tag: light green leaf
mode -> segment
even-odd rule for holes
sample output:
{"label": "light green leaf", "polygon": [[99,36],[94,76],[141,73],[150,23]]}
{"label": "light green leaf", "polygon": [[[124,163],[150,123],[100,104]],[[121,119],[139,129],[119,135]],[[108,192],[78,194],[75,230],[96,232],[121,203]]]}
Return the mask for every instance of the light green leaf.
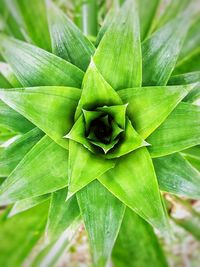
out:
{"label": "light green leaf", "polygon": [[50,198],[50,194],[45,194],[47,195],[44,195],[36,197],[24,199],[16,202],[13,206],[11,210],[8,215],[8,217],[11,217],[22,212],[32,208],[46,201]]}
{"label": "light green leaf", "polygon": [[101,74],[96,67],[94,62],[92,60],[88,69],[84,77],[82,94],[76,112],[76,116],[75,114],[76,119],[80,116],[81,112],[81,109],[91,110],[98,107],[108,105],[106,106],[114,105],[118,105],[122,104],[122,102],[119,96],[110,85],[106,82]]}
{"label": "light green leaf", "polygon": [[35,128],[20,137],[19,137],[12,143],[7,147],[5,147],[5,148],[0,155],[0,177],[5,177],[9,175],[14,169],[21,160],[36,143],[41,139],[44,134],[37,128]]}
{"label": "light green leaf", "polygon": [[113,252],[112,256],[113,262],[115,267],[150,267],[167,267],[168,265],[161,247],[155,234],[151,226],[147,223],[140,217],[131,210],[127,208],[125,214],[119,234]]}
{"label": "light green leaf", "polygon": [[105,188],[96,180],[91,183],[86,187],[77,193],[77,197],[79,206],[83,217],[85,226],[88,234],[93,256],[94,266],[101,267],[105,266],[111,254],[113,246],[118,234],[124,214],[125,206],[116,198]]}
{"label": "light green leaf", "polygon": [[167,231],[168,226],[165,211],[162,202],[159,190],[156,176],[154,170],[152,162],[149,154],[146,148],[141,148],[125,156],[120,158],[117,162],[114,169],[110,170],[97,179],[109,190],[118,198],[125,204],[135,211],[139,215],[147,221],[154,227],[162,231]]}
{"label": "light green leaf", "polygon": [[181,74],[189,72],[199,71],[200,69],[200,49],[199,49],[195,51],[191,56],[187,58],[183,61],[181,63],[179,66],[177,66],[173,73],[173,75]]}
{"label": "light green leaf", "polygon": [[12,87],[10,83],[8,81],[1,73],[0,71],[0,88],[11,88]]}
{"label": "light green leaf", "polygon": [[190,15],[186,14],[177,17],[168,23],[143,42],[142,46],[143,64],[143,86],[156,85],[166,85],[174,68],[179,54],[183,44],[184,39],[190,25]]}
{"label": "light green leaf", "polygon": [[9,87],[5,87],[1,86],[1,83],[0,86],[2,88],[9,88],[13,87],[17,88],[22,87],[19,81],[18,81],[11,68],[9,65],[3,62],[0,62],[0,73],[2,73],[2,75],[6,78],[9,83]]}
{"label": "light green leaf", "polygon": [[48,15],[51,37],[53,53],[62,58],[70,62],[78,67],[84,71],[86,70],[90,62],[91,56],[95,53],[95,48],[92,43],[88,40],[74,23],[60,10],[51,2],[53,1],[48,1]]}
{"label": "light green leaf", "polygon": [[141,56],[140,37],[139,22],[137,5],[135,0],[127,0],[106,32],[99,45],[94,56],[94,61],[97,67],[102,74],[106,81],[116,90],[129,87],[136,87],[141,85],[142,75],[142,61]]}
{"label": "light green leaf", "polygon": [[35,46],[19,41],[15,39],[0,35],[0,51],[5,59],[10,65],[12,68],[14,73],[23,86],[27,87],[30,86],[56,86],[54,85],[63,86],[80,87],[82,82],[83,72],[79,69],[70,63],[50,53]]}
{"label": "light green leaf", "polygon": [[181,152],[181,153],[190,163],[190,164],[200,172],[200,146],[195,146]]}
{"label": "light green leaf", "polygon": [[194,71],[196,72],[192,72],[178,75],[171,76],[170,80],[169,80],[168,84],[172,85],[187,84],[196,83],[196,85],[192,90],[184,99],[185,102],[189,102],[193,103],[194,102],[200,98],[200,71]]}
{"label": "light green leaf", "polygon": [[178,152],[187,148],[200,144],[200,107],[193,105],[189,103],[180,103],[176,108],[159,128],[158,128],[147,138],[147,142],[151,144],[149,148],[150,153],[152,157],[159,157],[174,153],[174,152]]}
{"label": "light green leaf", "polygon": [[108,160],[96,154],[96,155],[91,152],[80,144],[71,140],[69,142],[69,174],[68,172],[69,180],[69,190],[68,197],[69,197],[78,191],[92,181],[102,175],[102,174],[115,166],[115,160]]}
{"label": "light green leaf", "polygon": [[29,1],[27,4],[27,0],[17,0],[17,6],[19,9],[24,22],[24,31],[26,32],[25,36],[27,40],[32,42],[36,45],[46,50],[51,51],[51,44],[49,31],[48,27],[47,16],[46,11],[45,0],[39,0]]}
{"label": "light green leaf", "polygon": [[140,24],[141,40],[144,40],[148,35],[151,29],[154,19],[154,17],[158,8],[159,4],[161,0],[151,0],[150,4],[149,5],[149,0],[138,0],[139,11],[140,17]]}
{"label": "light green leaf", "polygon": [[124,103],[128,103],[127,112],[128,116],[132,122],[134,127],[141,137],[146,138],[163,122],[176,106],[188,93],[195,85],[189,85],[187,86],[180,86],[154,87],[134,88],[120,90],[119,94]]}
{"label": "light green leaf", "polygon": [[47,225],[46,232],[46,237],[49,244],[53,241],[57,240],[66,229],[77,219],[80,214],[80,213],[77,201],[75,196],[71,198],[66,202],[67,194],[67,188],[64,188],[60,190],[53,193],[51,199],[49,212]]}
{"label": "light green leaf", "polygon": [[[5,127],[9,129],[18,133],[25,133],[29,131],[34,128],[34,125],[25,118],[15,111],[2,101],[0,101],[0,125]],[[1,95],[0,97],[1,99]]]}
{"label": "light green leaf", "polygon": [[[0,261],[0,265],[8,267],[9,266],[21,267],[24,261],[43,233],[46,222],[47,217],[47,213],[48,203],[45,203],[41,205],[8,219],[1,220],[0,227],[0,248],[1,254]],[[4,214],[0,215],[4,217]]]}
{"label": "light green leaf", "polygon": [[7,104],[18,112],[24,116],[41,129],[48,135],[56,142],[62,146],[68,149],[68,141],[62,137],[70,130],[73,124],[73,118],[78,101],[80,97],[80,91],[79,89],[64,87],[53,87],[42,87],[26,88],[18,89],[0,90],[0,98]]}
{"label": "light green leaf", "polygon": [[191,166],[180,154],[176,153],[176,154],[169,155],[164,157],[154,159],[153,161],[160,189],[164,191],[194,199],[200,199],[200,173]]}
{"label": "light green leaf", "polygon": [[67,174],[68,162],[68,155],[67,151],[58,145],[48,137],[46,136],[40,140],[34,147],[23,159],[7,179],[3,183],[0,188],[0,204],[3,205],[27,198],[37,197],[38,196],[53,192],[66,186],[68,182]]}

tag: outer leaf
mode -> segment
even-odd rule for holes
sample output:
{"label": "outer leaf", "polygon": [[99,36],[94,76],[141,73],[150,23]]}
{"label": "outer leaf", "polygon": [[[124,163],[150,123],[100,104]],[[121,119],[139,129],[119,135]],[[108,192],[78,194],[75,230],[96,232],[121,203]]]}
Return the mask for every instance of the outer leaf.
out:
{"label": "outer leaf", "polygon": [[[39,0],[29,1],[27,4],[27,0],[17,0],[17,5],[21,13],[24,22],[24,26],[26,33],[26,40],[30,38],[33,43],[42,48],[46,50],[51,51],[51,45],[49,32],[46,13],[45,0]],[[27,37],[28,34],[28,38]]]}
{"label": "outer leaf", "polygon": [[93,181],[93,182],[82,190],[77,193],[77,197],[79,205],[84,221],[86,229],[88,233],[93,256],[94,266],[103,267],[105,266],[111,254],[113,246],[119,231],[123,217],[124,213],[124,205],[118,200],[105,188],[97,181]]}
{"label": "outer leaf", "polygon": [[151,144],[149,148],[152,157],[159,157],[174,153],[196,145],[200,143],[200,134],[199,136],[200,128],[200,107],[193,105],[189,103],[180,103],[177,107],[169,116],[165,121],[155,132],[148,137],[147,142]]}
{"label": "outer leaf", "polygon": [[143,64],[143,85],[166,85],[174,68],[183,43],[184,39],[189,27],[190,23],[190,15],[186,13],[185,15],[179,16],[173,20],[168,23],[163,27],[156,32],[142,44]]}
{"label": "outer leaf", "polygon": [[2,220],[0,224],[1,224],[0,231],[0,249],[1,253],[0,264],[2,266],[10,266],[21,267],[23,262],[31,250],[43,233],[47,217],[47,209],[48,205],[45,203],[23,213],[8,219],[9,220]]}
{"label": "outer leaf", "polygon": [[[99,45],[97,50],[94,56],[94,61],[105,79],[116,90],[129,87],[136,87],[141,85],[142,73],[141,50],[140,43],[140,39],[139,22],[137,9],[136,5],[135,0],[128,0],[121,9],[113,22],[105,34]],[[117,64],[115,63],[117,58]]]}
{"label": "outer leaf", "polygon": [[113,160],[109,160],[105,159],[102,157],[94,154],[80,144],[71,140],[70,139],[69,146],[69,190],[68,197],[69,197],[78,191],[92,181],[102,175],[102,174],[115,166],[115,161]]}
{"label": "outer leaf", "polygon": [[169,155],[164,157],[158,158],[153,161],[158,180],[159,186],[161,190],[169,192],[174,194],[181,195],[186,197],[196,199],[200,198],[200,173],[191,166],[180,154],[176,153],[176,154]]}
{"label": "outer leaf", "polygon": [[9,175],[14,169],[21,160],[36,143],[41,139],[44,134],[39,130],[39,129],[35,128],[34,129],[20,137],[15,141],[7,147],[6,146],[4,150],[0,155],[0,175],[1,177],[5,177]]}
{"label": "outer leaf", "polygon": [[[144,40],[147,35],[148,37],[148,34],[151,28],[155,14],[158,8],[160,1],[161,0],[153,0],[149,5],[149,0],[138,0],[138,3],[140,15],[140,24],[141,40]],[[148,9],[147,7],[148,5]]]}
{"label": "outer leaf", "polygon": [[76,119],[80,116],[81,112],[81,109],[92,110],[97,107],[106,105],[110,106],[111,105],[118,105],[122,104],[122,102],[119,96],[110,85],[106,82],[101,74],[96,67],[93,61],[93,59],[84,77],[83,84],[83,88],[81,98],[76,111]]}
{"label": "outer leaf", "polygon": [[1,186],[0,191],[0,204],[3,205],[27,198],[30,198],[46,194],[57,190],[62,188],[66,186],[68,181],[66,171],[68,167],[67,158],[67,151],[62,148],[49,138],[50,137],[45,136],[37,144],[24,158],[17,167],[5,181]]}
{"label": "outer leaf", "polygon": [[29,131],[34,128],[34,127],[35,126],[22,116],[7,105],[2,101],[0,101],[0,125],[5,127],[9,129],[18,133],[25,133]]}
{"label": "outer leaf", "polygon": [[54,85],[65,86],[80,87],[82,80],[83,76],[83,72],[79,69],[70,63],[46,51],[29,44],[1,35],[0,38],[0,51],[5,59],[10,65],[13,69],[14,73],[23,86],[27,87],[30,86],[50,86]]}
{"label": "outer leaf", "polygon": [[141,218],[132,211],[130,209],[126,209],[125,215],[123,221],[113,252],[113,261],[115,267],[125,267],[129,266],[132,267],[167,267],[168,265],[165,258],[164,254],[160,246],[157,238],[153,231],[152,227]]}
{"label": "outer leaf", "polygon": [[167,223],[165,211],[164,211],[155,174],[152,162],[149,154],[146,148],[141,148],[125,156],[120,158],[116,164],[115,168],[107,172],[98,179],[104,185],[117,197],[125,204],[135,211],[139,215],[142,217],[152,225],[162,231],[167,229]]}
{"label": "outer leaf", "polygon": [[195,71],[197,72],[193,72],[177,75],[172,76],[169,81],[168,84],[172,85],[187,84],[196,83],[196,85],[192,90],[184,99],[184,101],[189,102],[194,102],[200,98],[200,71]]}
{"label": "outer leaf", "polygon": [[18,81],[11,68],[9,65],[3,62],[0,62],[0,71],[2,74],[6,79],[9,82],[9,86],[5,87],[0,85],[3,88],[7,88],[16,87],[14,88],[22,87],[19,81]]}
{"label": "outer leaf", "polygon": [[81,69],[85,71],[89,65],[91,57],[96,49],[91,42],[86,38],[75,24],[67,18],[67,16],[60,10],[50,1],[48,3],[48,14],[51,37],[53,53],[75,65]]}
{"label": "outer leaf", "polygon": [[190,86],[152,87],[148,87],[140,88],[135,88],[120,90],[119,94],[124,103],[128,103],[127,111],[128,115],[132,122],[134,127],[139,134],[144,138],[148,137],[167,117],[181,100],[185,97],[192,88],[194,88],[194,84]]}
{"label": "outer leaf", "polygon": [[195,167],[200,173],[200,146],[195,146],[197,147],[192,147],[186,150],[182,151],[182,155],[190,162],[193,167]]}
{"label": "outer leaf", "polygon": [[63,136],[69,131],[73,124],[73,117],[80,95],[80,90],[74,88],[60,87],[36,87],[32,88],[14,89],[0,91],[0,98],[15,110],[20,113],[32,122],[50,136],[54,140],[62,146],[66,148],[68,147],[68,141],[63,139]]}
{"label": "outer leaf", "polygon": [[67,194],[67,188],[63,188],[63,189],[53,193],[52,194],[49,212],[47,226],[46,231],[46,235],[48,242],[51,242],[57,240],[61,235],[77,218],[80,214],[80,213],[77,201],[75,196],[71,198],[66,202]]}
{"label": "outer leaf", "polygon": [[8,217],[11,217],[22,212],[34,207],[46,201],[50,198],[50,194],[45,194],[47,195],[44,195],[36,197],[25,199],[18,201],[14,204],[11,210],[8,215]]}

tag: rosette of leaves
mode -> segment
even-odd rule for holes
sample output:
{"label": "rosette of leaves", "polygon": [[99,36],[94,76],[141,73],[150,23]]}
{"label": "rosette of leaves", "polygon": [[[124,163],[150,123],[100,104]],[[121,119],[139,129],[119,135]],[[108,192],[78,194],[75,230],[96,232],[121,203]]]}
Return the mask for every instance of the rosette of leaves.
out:
{"label": "rosette of leaves", "polygon": [[[148,266],[168,266],[152,227],[164,234],[170,232],[167,214],[160,190],[187,197],[198,199],[200,195],[199,153],[200,135],[200,108],[195,104],[199,96],[199,83],[200,79],[199,64],[195,59],[199,57],[198,12],[196,1],[186,1],[179,7],[171,5],[161,18],[154,19],[159,0],[152,1],[148,12],[144,12],[146,1],[127,1],[117,10],[111,10],[100,31],[94,46],[57,6],[50,1],[14,1],[15,17],[8,0],[4,7],[12,20],[11,27],[8,19],[6,32],[17,38],[10,37],[3,32],[0,37],[0,52],[6,63],[1,63],[0,90],[0,122],[2,135],[15,138],[10,145],[0,147],[0,175],[3,181],[0,190],[0,205],[14,205],[2,215],[2,233],[11,233],[2,237],[2,265],[7,266],[20,266],[33,247],[45,232],[44,245],[31,266],[53,266],[76,232],[81,219],[83,220],[88,234],[94,266],[104,267],[112,256],[114,266]],[[39,14],[40,19],[36,20],[34,16]]]}

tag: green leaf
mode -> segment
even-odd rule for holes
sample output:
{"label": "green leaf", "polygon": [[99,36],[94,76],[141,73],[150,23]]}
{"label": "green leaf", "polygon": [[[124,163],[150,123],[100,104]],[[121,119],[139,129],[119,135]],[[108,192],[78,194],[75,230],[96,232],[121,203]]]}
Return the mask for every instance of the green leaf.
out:
{"label": "green leaf", "polygon": [[50,87],[44,87],[24,88],[18,89],[0,90],[0,98],[7,104],[18,112],[24,116],[41,129],[48,135],[56,142],[62,146],[68,149],[68,142],[63,137],[71,128],[73,124],[73,118],[78,101],[80,97],[80,91],[79,89],[64,87]]}
{"label": "green leaf", "polygon": [[125,214],[120,230],[119,235],[115,244],[112,256],[113,262],[115,267],[150,267],[167,267],[168,265],[161,247],[155,234],[151,226],[147,223],[140,217],[131,210],[127,208]]}
{"label": "green leaf", "polygon": [[92,181],[102,175],[102,174],[115,166],[115,160],[108,160],[96,154],[96,155],[91,152],[80,144],[71,140],[69,142],[69,174],[68,172],[69,180],[69,190],[68,197],[69,197],[78,191]]}
{"label": "green leaf", "polygon": [[34,125],[31,123],[25,118],[18,113],[7,105],[2,101],[0,101],[0,125],[5,127],[9,129],[18,133],[25,133],[29,131],[34,128]]}
{"label": "green leaf", "polygon": [[200,199],[200,173],[191,166],[180,154],[176,153],[176,154],[169,155],[164,157],[154,159],[153,161],[160,189],[164,191],[194,199]]}
{"label": "green leaf", "polygon": [[24,29],[26,33],[25,37],[29,42],[30,38],[32,42],[36,45],[46,50],[51,51],[51,44],[49,31],[48,27],[47,16],[46,11],[45,0],[37,0],[31,1],[27,4],[27,0],[17,0],[17,6],[19,9],[24,22]]}
{"label": "green leaf", "polygon": [[143,67],[143,86],[156,85],[166,85],[174,68],[179,54],[183,44],[184,39],[190,25],[190,15],[186,14],[179,16],[168,23],[156,32],[142,43]]}
{"label": "green leaf", "polygon": [[94,56],[94,61],[97,67],[102,74],[106,81],[116,90],[129,87],[136,87],[141,85],[142,75],[142,63],[140,41],[140,36],[139,23],[138,12],[136,4],[134,0],[127,0],[108,29],[104,35],[98,47]]}
{"label": "green leaf", "polygon": [[79,69],[70,63],[50,53],[35,46],[19,41],[15,39],[0,35],[0,51],[5,59],[10,65],[12,68],[14,73],[23,86],[27,87],[30,86],[51,86],[55,85],[62,86],[80,87],[82,82],[83,72]]}
{"label": "green leaf", "polygon": [[95,53],[95,48],[92,43],[88,40],[74,23],[60,10],[50,1],[48,1],[48,15],[51,38],[52,43],[53,53],[62,58],[70,62],[78,67],[84,71],[86,70],[90,62],[91,56]]}
{"label": "green leaf", "polygon": [[154,18],[155,15],[158,8],[159,4],[161,0],[151,0],[151,2],[149,5],[149,0],[138,0],[139,11],[140,17],[140,24],[141,40],[144,40],[148,35],[150,31]]}
{"label": "green leaf", "polygon": [[53,192],[66,186],[68,182],[67,174],[68,162],[68,155],[67,151],[58,145],[48,137],[46,136],[40,140],[34,147],[23,159],[18,165],[8,178],[3,183],[0,188],[0,204],[3,205],[27,198],[37,197],[38,196]]}
{"label": "green leaf", "polygon": [[180,103],[176,108],[159,128],[158,128],[147,138],[147,142],[151,144],[149,148],[150,153],[152,157],[159,157],[174,153],[174,152],[178,152],[187,148],[200,144],[200,134],[199,136],[200,128],[200,107],[193,105],[189,103]]}
{"label": "green leaf", "polygon": [[107,106],[114,105],[118,105],[122,104],[122,102],[119,96],[109,84],[105,81],[103,77],[99,71],[96,67],[94,62],[92,60],[86,73],[84,77],[82,94],[76,112],[76,116],[75,114],[76,119],[80,116],[81,112],[81,109],[90,110],[94,109],[95,108],[107,105]]}
{"label": "green leaf", "polygon": [[8,81],[1,73],[0,71],[0,87],[3,88],[11,88],[12,87],[10,83]]}
{"label": "green leaf", "polygon": [[200,146],[195,146],[181,152],[181,153],[190,163],[190,164],[200,172]]}
{"label": "green leaf", "polygon": [[141,137],[146,138],[163,122],[176,106],[188,93],[195,85],[190,85],[188,86],[180,86],[154,87],[134,88],[120,90],[119,94],[124,103],[128,103],[127,112],[128,116],[132,122],[134,127]]}
{"label": "green leaf", "polygon": [[0,265],[3,266],[10,266],[21,267],[24,261],[43,233],[46,222],[47,217],[47,213],[48,203],[45,203],[41,205],[22,213],[15,216],[11,218],[2,220],[0,224],[0,252],[1,250]]}
{"label": "green leaf", "polygon": [[80,214],[80,213],[77,201],[75,196],[71,198],[66,202],[67,194],[67,188],[64,188],[60,190],[53,193],[51,199],[49,212],[47,225],[46,232],[46,237],[49,244],[53,241],[57,240],[61,235],[77,218]]}
{"label": "green leaf", "polygon": [[91,183],[86,187],[77,193],[77,197],[79,206],[83,217],[85,226],[88,234],[93,256],[94,266],[103,267],[105,266],[111,254],[113,246],[119,231],[124,214],[125,206],[118,200],[105,188],[96,180]]}
{"label": "green leaf", "polygon": [[167,231],[168,226],[165,211],[162,202],[159,190],[156,176],[154,170],[152,162],[149,154],[146,148],[141,148],[125,156],[120,158],[117,162],[114,169],[110,170],[97,179],[109,190],[118,198],[125,204],[135,211],[139,215],[147,221],[153,226],[162,231]]}
{"label": "green leaf", "polygon": [[35,144],[41,139],[44,134],[39,130],[39,129],[35,128],[34,129],[30,131],[18,138],[12,143],[7,147],[6,147],[0,155],[0,175],[1,177],[5,177],[9,175],[14,169],[21,160],[28,152],[28,151],[32,149]]}
{"label": "green leaf", "polygon": [[45,194],[47,195],[44,195],[36,197],[24,199],[16,202],[13,206],[11,210],[8,215],[8,217],[11,217],[25,211],[34,207],[46,201],[50,198],[50,194]]}
{"label": "green leaf", "polygon": [[196,72],[192,72],[178,75],[171,76],[170,80],[169,80],[168,84],[172,85],[187,84],[196,83],[196,85],[192,90],[184,99],[185,102],[189,102],[193,103],[194,102],[200,98],[200,71],[194,71]]}
{"label": "green leaf", "polygon": [[1,86],[1,83],[0,86],[2,88],[9,88],[13,87],[17,88],[22,87],[20,83],[14,74],[10,66],[7,64],[3,62],[0,62],[0,73],[2,73],[2,74],[6,79],[9,83],[9,87],[5,87]]}

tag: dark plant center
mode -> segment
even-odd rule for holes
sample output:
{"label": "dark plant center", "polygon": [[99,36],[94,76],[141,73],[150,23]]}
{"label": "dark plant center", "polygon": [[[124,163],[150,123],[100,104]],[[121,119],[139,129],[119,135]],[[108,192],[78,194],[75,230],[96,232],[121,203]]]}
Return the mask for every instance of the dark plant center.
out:
{"label": "dark plant center", "polygon": [[96,120],[92,121],[90,128],[90,133],[93,132],[98,141],[99,141],[106,144],[110,142],[110,140],[112,132],[112,127],[110,122],[110,118],[102,117],[103,118],[94,119]]}

